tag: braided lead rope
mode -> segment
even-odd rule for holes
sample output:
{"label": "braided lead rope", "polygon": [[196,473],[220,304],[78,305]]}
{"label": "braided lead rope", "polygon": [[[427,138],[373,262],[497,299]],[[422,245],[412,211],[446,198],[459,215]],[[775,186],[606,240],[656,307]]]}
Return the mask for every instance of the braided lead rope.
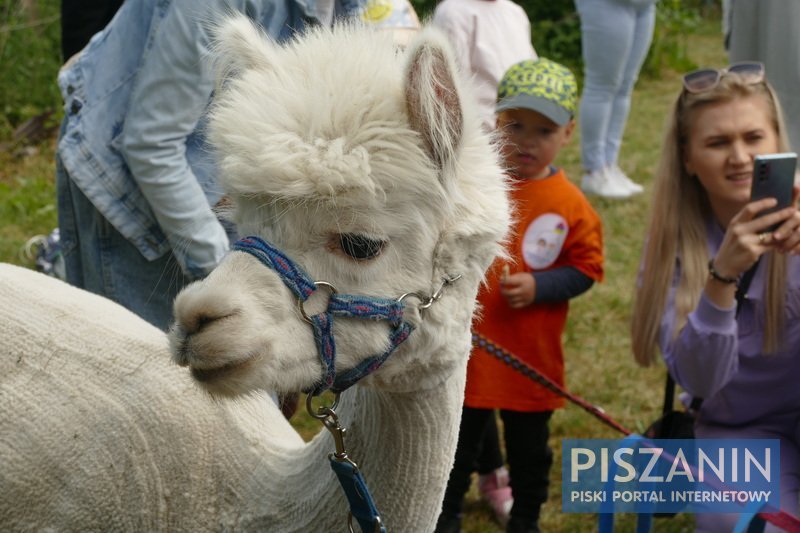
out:
{"label": "braided lead rope", "polygon": [[[530,379],[582,408],[606,424],[627,436],[631,436],[636,434],[618,423],[609,416],[600,408],[593,405],[579,397],[572,394],[511,353],[497,345],[481,334],[473,332],[472,336],[473,344],[479,346],[488,353],[521,373]],[[770,506],[766,506],[755,515],[790,533],[800,533],[800,518]],[[667,459],[669,454],[663,454]]]}
{"label": "braided lead rope", "polygon": [[605,414],[604,410],[569,392],[542,374],[534,368],[480,334],[472,332],[473,344],[478,346],[488,353],[542,386],[582,408],[612,428],[626,435],[633,433]]}

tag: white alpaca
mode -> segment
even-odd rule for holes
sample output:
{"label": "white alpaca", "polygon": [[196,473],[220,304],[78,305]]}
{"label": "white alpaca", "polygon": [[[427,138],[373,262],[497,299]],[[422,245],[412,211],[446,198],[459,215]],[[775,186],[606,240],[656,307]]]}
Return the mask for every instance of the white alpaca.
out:
{"label": "white alpaca", "polygon": [[[330,282],[340,293],[395,299],[406,292],[404,318],[415,329],[376,372],[343,393],[338,412],[347,432],[345,441],[350,457],[359,464],[388,531],[431,531],[438,514],[456,443],[475,296],[485,269],[499,252],[509,219],[504,180],[493,150],[464,94],[443,38],[425,29],[405,52],[398,52],[387,35],[351,27],[317,30],[281,49],[262,37],[245,19],[233,19],[220,27],[219,63],[223,68],[209,127],[241,235],[255,235],[275,245],[314,279]],[[208,278],[187,288],[176,300],[177,322],[170,336],[174,361],[190,367],[191,373],[170,362],[167,337],[115,304],[18,267],[0,267],[0,524],[10,530],[131,531],[181,530],[344,531],[348,507],[326,457],[336,446],[326,431],[306,445],[262,390],[283,392],[309,389],[322,380],[323,369],[311,326],[302,318],[294,295],[275,272],[248,253],[234,250]],[[336,317],[333,324],[339,374],[386,350],[392,325],[386,321]],[[424,311],[419,304],[455,274],[462,278],[442,289],[440,298]],[[305,311],[310,315],[325,307],[325,298],[312,297]],[[213,400],[196,383],[215,393],[237,398]]]}

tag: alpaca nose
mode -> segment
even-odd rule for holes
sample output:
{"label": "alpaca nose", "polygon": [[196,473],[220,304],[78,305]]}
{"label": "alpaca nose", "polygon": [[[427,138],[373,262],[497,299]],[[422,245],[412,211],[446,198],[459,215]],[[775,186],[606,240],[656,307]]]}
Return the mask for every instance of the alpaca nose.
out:
{"label": "alpaca nose", "polygon": [[231,295],[230,290],[220,290],[212,285],[207,285],[206,280],[191,284],[178,294],[173,305],[174,322],[172,329],[183,334],[186,338],[204,331],[219,321],[239,313],[241,305]]}
{"label": "alpaca nose", "polygon": [[[196,355],[192,339],[207,331],[211,335],[210,329],[217,325],[222,321],[240,313],[238,307],[226,306],[219,306],[220,298],[213,298],[209,301],[192,297],[192,293],[180,294],[176,300],[174,308],[175,320],[170,329],[169,334],[170,343],[174,362],[182,367],[189,366]],[[212,302],[218,304],[211,306]]]}
{"label": "alpaca nose", "polygon": [[206,329],[212,326],[217,322],[235,315],[235,311],[226,313],[216,314],[201,311],[186,315],[178,316],[170,329],[170,336],[173,349],[173,359],[180,366],[184,367],[190,364],[190,356],[189,344],[192,336],[201,333]]}
{"label": "alpaca nose", "polygon": [[198,312],[177,318],[174,326],[180,329],[187,338],[192,335],[202,332],[206,328],[218,321],[229,317],[235,314],[235,312],[217,313],[206,311],[198,311]]}

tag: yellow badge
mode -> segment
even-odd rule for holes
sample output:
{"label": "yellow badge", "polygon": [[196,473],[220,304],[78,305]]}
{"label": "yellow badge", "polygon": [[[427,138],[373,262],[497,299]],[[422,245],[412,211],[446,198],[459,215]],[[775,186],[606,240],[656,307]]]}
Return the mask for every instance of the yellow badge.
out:
{"label": "yellow badge", "polygon": [[365,6],[361,16],[363,20],[370,23],[379,23],[389,18],[392,12],[393,8],[392,0],[369,0]]}

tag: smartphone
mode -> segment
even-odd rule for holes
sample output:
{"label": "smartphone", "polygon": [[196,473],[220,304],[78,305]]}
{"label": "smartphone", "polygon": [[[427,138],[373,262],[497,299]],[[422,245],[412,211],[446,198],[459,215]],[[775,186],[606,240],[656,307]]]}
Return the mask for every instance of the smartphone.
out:
{"label": "smartphone", "polygon": [[[759,213],[760,216],[777,211],[792,205],[792,199],[797,157],[797,153],[776,153],[778,154],[756,155],[754,161],[753,175],[751,185],[751,201],[770,197],[776,199],[778,203],[775,207],[767,209]],[[775,224],[767,231],[775,231],[781,224]]]}

